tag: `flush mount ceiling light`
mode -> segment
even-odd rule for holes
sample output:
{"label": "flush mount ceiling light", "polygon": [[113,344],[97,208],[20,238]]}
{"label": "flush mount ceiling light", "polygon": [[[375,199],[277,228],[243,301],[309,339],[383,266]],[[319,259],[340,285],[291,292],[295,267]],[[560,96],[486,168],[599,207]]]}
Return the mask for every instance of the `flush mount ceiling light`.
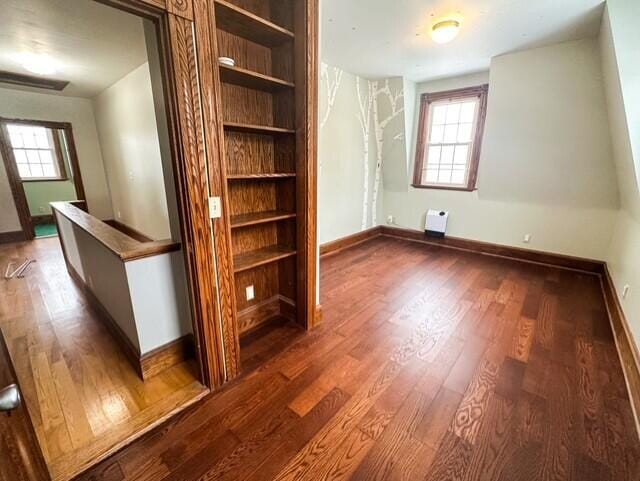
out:
{"label": "flush mount ceiling light", "polygon": [[19,59],[22,66],[29,72],[39,75],[50,75],[56,73],[57,68],[57,64],[49,55],[43,54],[20,54]]}
{"label": "flush mount ceiling light", "polygon": [[446,20],[436,23],[432,28],[432,37],[435,42],[441,44],[447,43],[451,41],[458,35],[460,28],[460,22],[456,20]]}

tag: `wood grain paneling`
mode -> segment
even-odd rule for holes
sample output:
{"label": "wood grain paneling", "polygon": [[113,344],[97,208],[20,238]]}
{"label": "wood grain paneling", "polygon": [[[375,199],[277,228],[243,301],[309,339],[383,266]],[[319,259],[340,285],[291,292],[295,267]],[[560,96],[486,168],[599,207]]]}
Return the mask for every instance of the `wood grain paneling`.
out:
{"label": "wood grain paneling", "polygon": [[[206,168],[199,171],[199,181],[203,189],[209,184],[208,195],[221,197],[224,214],[229,212],[229,197],[227,192],[224,138],[221,103],[221,89],[217,64],[218,50],[215,29],[216,21],[213,1],[208,0],[195,3],[194,7],[196,16],[195,31],[198,42],[198,52],[197,61],[199,68],[202,97],[204,130],[203,135],[206,148]],[[223,380],[231,380],[240,373],[239,340],[235,290],[233,280],[233,260],[230,229],[228,215],[224,215],[213,223],[213,240],[215,255],[215,264],[212,263],[214,254],[208,246],[207,272],[212,272],[217,267],[217,290],[220,313],[220,318],[211,317],[217,321],[216,350],[223,355],[224,362],[218,367],[224,368]],[[211,226],[206,232],[210,246]],[[206,212],[207,207],[204,203],[203,208]],[[210,227],[212,221],[208,219]]]}

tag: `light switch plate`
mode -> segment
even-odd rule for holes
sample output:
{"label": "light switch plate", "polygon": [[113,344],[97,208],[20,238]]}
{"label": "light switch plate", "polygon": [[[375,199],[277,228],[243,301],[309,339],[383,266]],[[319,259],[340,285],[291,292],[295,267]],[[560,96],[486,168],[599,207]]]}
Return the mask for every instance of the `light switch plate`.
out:
{"label": "light switch plate", "polygon": [[210,217],[213,219],[217,218],[221,218],[222,214],[221,199],[220,197],[209,197],[209,203]]}

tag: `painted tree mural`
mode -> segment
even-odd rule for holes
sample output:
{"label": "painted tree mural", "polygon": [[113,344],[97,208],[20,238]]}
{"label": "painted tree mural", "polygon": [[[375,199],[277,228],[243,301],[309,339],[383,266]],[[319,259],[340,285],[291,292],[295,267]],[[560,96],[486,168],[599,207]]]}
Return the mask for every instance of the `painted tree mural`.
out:
{"label": "painted tree mural", "polygon": [[325,111],[320,122],[320,129],[324,127],[328,120],[335,103],[336,97],[343,75],[343,70],[336,67],[330,67],[325,63],[321,63],[321,81],[325,83],[327,95],[327,102]]}
{"label": "painted tree mural", "polygon": [[374,82],[363,79],[366,86],[366,93],[361,86],[360,78],[358,77],[356,81],[357,96],[359,109],[359,113],[358,117],[362,131],[363,136],[364,164],[363,163],[364,171],[363,204],[361,227],[362,230],[367,229],[369,196],[369,143],[371,119],[371,115],[374,102],[375,92]]}
{"label": "painted tree mural", "polygon": [[[392,93],[388,79],[385,79],[383,88],[380,88],[380,81],[375,81],[373,87],[373,111],[374,131],[376,143],[376,167],[372,203],[372,224],[374,227],[377,223],[377,204],[382,172],[384,139],[384,134],[385,130],[394,119],[404,111],[403,92],[402,88]],[[385,118],[380,118],[380,101],[385,101],[389,103],[389,109]]]}

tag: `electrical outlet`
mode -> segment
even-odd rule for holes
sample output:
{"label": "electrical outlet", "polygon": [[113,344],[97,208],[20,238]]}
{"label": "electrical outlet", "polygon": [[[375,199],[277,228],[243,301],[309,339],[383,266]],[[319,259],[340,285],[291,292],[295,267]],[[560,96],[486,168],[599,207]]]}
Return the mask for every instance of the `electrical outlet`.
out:
{"label": "electrical outlet", "polygon": [[91,276],[89,274],[87,277],[87,283],[89,286],[89,287],[93,288],[93,280]]}
{"label": "electrical outlet", "polygon": [[249,301],[253,300],[255,297],[254,285],[251,285],[246,287],[246,300]]}
{"label": "electrical outlet", "polygon": [[624,300],[627,296],[630,290],[630,284],[629,286],[628,284],[623,287],[622,297]]}
{"label": "electrical outlet", "polygon": [[133,171],[130,170],[128,173],[129,180],[132,181],[134,180],[134,175]]}
{"label": "electrical outlet", "polygon": [[388,215],[387,219],[387,223],[389,224],[393,224],[394,222],[394,216],[392,215]]}
{"label": "electrical outlet", "polygon": [[122,218],[121,212],[119,209],[117,212],[117,216],[119,219]]}
{"label": "electrical outlet", "polygon": [[40,206],[39,208],[39,212],[42,213],[46,212],[45,211],[45,210],[44,206]]}
{"label": "electrical outlet", "polygon": [[529,243],[531,242],[531,234],[525,234],[523,241],[523,242],[528,244]]}

